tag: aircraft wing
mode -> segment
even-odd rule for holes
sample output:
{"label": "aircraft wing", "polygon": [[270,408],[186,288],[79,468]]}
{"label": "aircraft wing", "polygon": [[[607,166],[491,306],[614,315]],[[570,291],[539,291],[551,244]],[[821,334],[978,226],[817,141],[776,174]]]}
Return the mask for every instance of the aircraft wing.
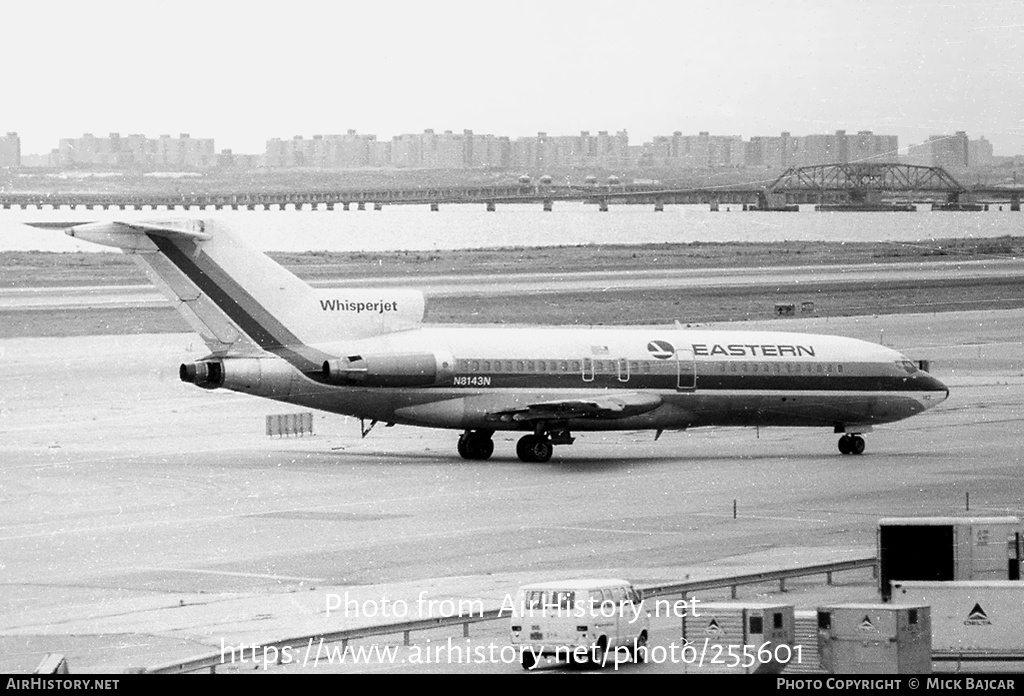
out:
{"label": "aircraft wing", "polygon": [[590,398],[568,399],[536,402],[513,408],[488,413],[488,417],[499,420],[520,422],[562,420],[585,418],[605,418],[612,419],[633,416],[650,411],[661,405],[663,399],[653,394],[629,393],[616,393]]}

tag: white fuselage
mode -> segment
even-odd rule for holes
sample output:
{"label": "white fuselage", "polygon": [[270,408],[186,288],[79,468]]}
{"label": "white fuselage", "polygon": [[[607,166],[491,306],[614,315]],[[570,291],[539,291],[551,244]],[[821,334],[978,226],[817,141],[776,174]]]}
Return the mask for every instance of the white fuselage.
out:
{"label": "white fuselage", "polygon": [[862,426],[895,421],[912,416],[943,401],[949,392],[938,380],[912,366],[902,354],[888,348],[855,339],[809,334],[668,328],[551,328],[433,327],[395,333],[342,345],[317,345],[318,350],[335,355],[433,355],[438,371],[433,384],[414,387],[367,387],[324,384],[295,370],[287,390],[261,395],[328,411],[387,422],[444,428],[508,430],[526,429],[519,422],[495,420],[492,414],[533,403],[616,394],[655,394],[662,402],[654,409],[612,418],[576,418],[566,424],[574,430],[670,429],[709,425]]}

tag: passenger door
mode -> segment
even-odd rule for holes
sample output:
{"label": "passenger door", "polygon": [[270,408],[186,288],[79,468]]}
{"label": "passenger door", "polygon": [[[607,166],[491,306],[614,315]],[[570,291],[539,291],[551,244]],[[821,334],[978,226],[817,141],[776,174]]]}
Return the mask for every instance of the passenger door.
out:
{"label": "passenger door", "polygon": [[595,378],[595,362],[593,358],[589,357],[582,357],[582,380],[585,382],[593,382]]}
{"label": "passenger door", "polygon": [[676,387],[677,391],[694,391],[696,388],[696,378],[697,380],[695,358],[691,348],[680,348],[675,351],[675,356],[677,367],[677,383]]}

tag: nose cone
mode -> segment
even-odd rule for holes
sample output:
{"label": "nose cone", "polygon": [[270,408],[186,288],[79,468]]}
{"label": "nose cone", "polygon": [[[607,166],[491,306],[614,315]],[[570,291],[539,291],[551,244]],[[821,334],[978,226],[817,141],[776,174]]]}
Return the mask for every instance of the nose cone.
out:
{"label": "nose cone", "polygon": [[922,392],[925,392],[925,402],[926,408],[931,408],[946,400],[949,395],[949,389],[945,384],[931,374],[922,371],[913,376]]}

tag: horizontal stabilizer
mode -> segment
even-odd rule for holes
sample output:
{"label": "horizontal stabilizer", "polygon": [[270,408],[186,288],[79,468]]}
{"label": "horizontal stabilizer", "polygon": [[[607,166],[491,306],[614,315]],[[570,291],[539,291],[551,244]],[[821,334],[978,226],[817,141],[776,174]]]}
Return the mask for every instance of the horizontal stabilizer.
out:
{"label": "horizontal stabilizer", "polygon": [[28,222],[22,223],[28,226],[41,229],[52,229],[63,230],[82,225],[89,224],[89,221],[80,221],[76,222],[73,221],[69,222]]}
{"label": "horizontal stabilizer", "polygon": [[25,223],[31,226],[46,229],[63,229],[66,234],[77,239],[107,246],[111,246],[127,250],[142,251],[157,250],[148,236],[152,235],[175,240],[200,242],[209,240],[211,236],[204,231],[204,223],[200,220],[183,220],[169,223],[125,222],[34,223]]}

